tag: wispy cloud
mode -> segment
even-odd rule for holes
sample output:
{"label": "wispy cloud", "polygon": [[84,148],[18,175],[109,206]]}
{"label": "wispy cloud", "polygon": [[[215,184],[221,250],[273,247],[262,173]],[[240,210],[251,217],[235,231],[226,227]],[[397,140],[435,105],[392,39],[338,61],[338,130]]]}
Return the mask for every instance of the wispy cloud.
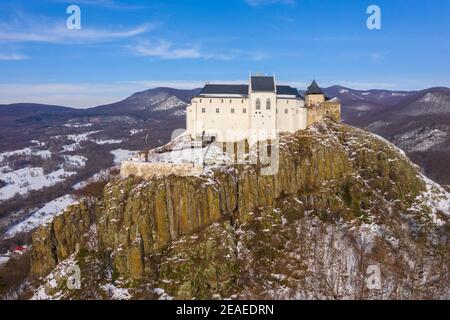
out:
{"label": "wispy cloud", "polygon": [[385,51],[386,52],[373,52],[369,54],[369,59],[373,62],[375,63],[385,59],[389,52]]}
{"label": "wispy cloud", "polygon": [[129,4],[115,0],[48,0],[51,2],[55,2],[71,4],[84,5],[95,6],[112,9],[119,10],[127,10],[142,9],[143,7],[144,6]]}
{"label": "wispy cloud", "polygon": [[24,60],[28,59],[28,56],[21,54],[14,54],[16,53],[10,54],[0,53],[0,61],[17,61]]}
{"label": "wispy cloud", "polygon": [[208,59],[225,60],[229,60],[233,59],[233,55],[220,53],[217,54],[213,53],[206,53],[202,52],[198,46],[175,46],[172,42],[161,40],[155,43],[147,42],[143,42],[136,45],[130,47],[135,53],[141,56],[154,57],[162,59],[172,60],[177,59]]}
{"label": "wispy cloud", "polygon": [[295,4],[295,0],[245,0],[245,2],[249,5],[253,7],[259,7],[272,4],[278,4],[293,5]]}
{"label": "wispy cloud", "polygon": [[7,42],[33,42],[56,43],[89,43],[113,41],[137,36],[156,29],[156,24],[148,23],[126,28],[118,26],[106,29],[83,25],[81,30],[70,30],[66,27],[66,23],[65,19],[55,19],[44,16],[29,15],[19,11],[17,11],[12,19],[8,21],[0,21],[0,41]]}
{"label": "wispy cloud", "polygon": [[58,43],[75,43],[104,42],[133,37],[147,32],[152,30],[152,25],[146,24],[127,29],[121,29],[113,30],[90,28],[87,27],[80,30],[68,30],[63,23],[57,24],[51,26],[20,30],[6,26],[1,26],[0,37],[0,41],[15,42],[35,42]]}

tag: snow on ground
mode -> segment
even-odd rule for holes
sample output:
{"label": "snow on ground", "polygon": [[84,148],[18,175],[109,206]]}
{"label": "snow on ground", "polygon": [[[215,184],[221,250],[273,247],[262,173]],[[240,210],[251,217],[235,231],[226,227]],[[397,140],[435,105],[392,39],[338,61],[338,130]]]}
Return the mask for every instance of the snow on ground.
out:
{"label": "snow on ground", "polygon": [[172,113],[173,116],[184,116],[186,114],[186,110],[182,109],[181,110],[177,110],[173,112]]}
{"label": "snow on ground", "polygon": [[22,149],[0,153],[0,163],[2,163],[7,157],[15,155],[32,155],[39,156],[45,159],[51,157],[51,152],[47,150],[37,150],[33,148],[27,147]]}
{"label": "snow on ground", "polygon": [[58,213],[62,211],[70,205],[76,202],[75,198],[70,195],[66,195],[49,202],[44,206],[35,212],[27,219],[13,226],[5,232],[5,238],[10,238],[21,232],[27,232],[32,230],[52,220]]}
{"label": "snow on ground", "polygon": [[404,151],[395,145],[391,142],[380,136],[374,133],[369,133],[379,140],[385,143],[402,155],[405,158],[409,161],[409,159]]}
{"label": "snow on ground", "polygon": [[43,168],[37,167],[28,167],[5,173],[0,175],[0,179],[8,184],[0,189],[0,200],[6,200],[15,196],[16,193],[23,195],[32,190],[38,190],[55,184],[64,181],[67,177],[75,174],[75,172],[66,172],[63,168],[44,175]]}
{"label": "snow on ground", "polygon": [[226,163],[231,160],[224,154],[223,150],[216,145],[212,144],[203,148],[195,148],[193,149],[189,148],[162,153],[155,153],[149,157],[149,162],[159,163],[159,162],[176,164],[189,163],[203,164],[206,163]]}
{"label": "snow on ground", "polygon": [[83,124],[77,123],[67,123],[63,125],[66,127],[73,128],[77,128],[88,127],[92,126],[92,123],[87,123]]}
{"label": "snow on ground", "polygon": [[86,157],[77,155],[65,155],[63,156],[64,160],[64,164],[66,165],[73,166],[79,168],[84,167],[88,159]]}
{"label": "snow on ground", "polygon": [[133,151],[121,149],[117,149],[111,151],[114,157],[114,162],[116,165],[120,165],[122,162],[122,161],[126,160],[135,156],[136,152],[137,151]]}
{"label": "snow on ground", "polygon": [[117,166],[115,167],[109,168],[101,171],[93,175],[89,178],[83,181],[79,182],[72,186],[72,187],[74,190],[78,190],[82,188],[91,182],[97,181],[102,179],[105,180],[109,177],[111,170],[119,168]]}
{"label": "snow on ground", "polygon": [[80,143],[81,141],[92,140],[88,138],[90,137],[89,136],[96,133],[101,132],[101,130],[96,130],[98,131],[91,131],[79,134],[71,134],[67,135],[67,138],[76,142],[73,143],[68,145],[65,145],[62,147],[64,152],[71,152],[76,150],[80,147]]}
{"label": "snow on ground", "polygon": [[439,129],[427,128],[421,128],[419,129],[413,130],[400,135],[395,136],[394,139],[395,144],[406,150],[413,152],[414,151],[426,151],[446,141],[447,137],[447,132]]}
{"label": "snow on ground", "polygon": [[420,195],[416,198],[416,203],[412,207],[412,209],[420,209],[420,204],[424,204],[429,207],[433,210],[432,215],[433,220],[436,224],[441,225],[444,223],[442,220],[437,217],[436,212],[439,211],[450,217],[450,193],[446,191],[443,187],[438,184],[421,173],[419,177],[425,182],[426,186],[426,190]]}
{"label": "snow on ground", "polygon": [[6,256],[0,255],[0,266],[4,264],[8,261],[9,261],[10,257]]}
{"label": "snow on ground", "polygon": [[143,129],[134,129],[130,130],[130,135],[132,135],[132,136],[141,132],[143,132]]}
{"label": "snow on ground", "polygon": [[67,135],[67,138],[76,142],[76,143],[80,143],[78,142],[89,140],[88,137],[93,134],[100,132],[102,130],[98,130],[96,131],[91,131],[79,134],[73,134]]}
{"label": "snow on ground", "polygon": [[156,111],[163,111],[172,109],[178,107],[184,106],[187,104],[175,96],[168,96],[170,95],[166,93],[162,93],[156,95],[152,97],[152,103],[157,106],[153,109]]}
{"label": "snow on ground", "polygon": [[0,174],[5,173],[11,171],[11,168],[8,166],[0,166]]}
{"label": "snow on ground", "polygon": [[122,143],[122,140],[120,139],[111,139],[107,140],[94,140],[92,141],[98,144],[117,144]]}
{"label": "snow on ground", "polygon": [[[180,164],[184,163],[209,164],[214,164],[229,163],[231,161],[219,146],[213,143],[202,147],[196,146],[191,149],[192,142],[191,138],[185,133],[184,133],[174,139],[164,146],[162,147],[151,150],[149,157],[149,162],[156,163],[165,163]],[[161,153],[157,152],[164,149],[171,150]]]}
{"label": "snow on ground", "polygon": [[131,299],[131,296],[126,288],[119,288],[110,283],[104,285],[100,286],[101,289],[107,292],[108,295],[114,300],[127,300]]}
{"label": "snow on ground", "polygon": [[62,298],[63,293],[60,291],[50,294],[49,293],[57,287],[58,283],[67,280],[68,274],[68,270],[76,264],[75,257],[75,253],[65,260],[59,263],[56,267],[44,280],[43,285],[39,286],[34,292],[31,300],[57,300]]}

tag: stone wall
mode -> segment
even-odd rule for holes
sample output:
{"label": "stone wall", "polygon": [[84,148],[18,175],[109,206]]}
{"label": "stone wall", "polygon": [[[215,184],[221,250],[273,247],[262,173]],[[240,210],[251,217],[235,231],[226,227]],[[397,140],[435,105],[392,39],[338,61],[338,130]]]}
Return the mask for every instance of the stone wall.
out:
{"label": "stone wall", "polygon": [[341,119],[340,114],[340,103],[333,101],[326,101],[316,106],[312,106],[308,107],[307,112],[307,125],[308,127],[316,123],[322,122],[325,117],[330,118],[339,123]]}
{"label": "stone wall", "polygon": [[170,175],[185,176],[189,176],[198,175],[203,173],[203,165],[189,163],[183,164],[160,163],[138,162],[128,161],[124,161],[121,166],[121,176],[125,178],[130,176],[134,176],[141,177],[145,179],[149,179],[158,177],[162,177]]}

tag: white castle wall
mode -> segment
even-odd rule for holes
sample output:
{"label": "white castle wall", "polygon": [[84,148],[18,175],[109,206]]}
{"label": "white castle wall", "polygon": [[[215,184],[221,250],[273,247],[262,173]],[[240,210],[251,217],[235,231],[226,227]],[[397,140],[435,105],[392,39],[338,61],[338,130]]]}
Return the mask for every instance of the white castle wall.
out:
{"label": "white castle wall", "polygon": [[141,162],[127,161],[123,161],[121,167],[120,175],[124,178],[128,177],[133,175],[141,178],[148,179],[166,176],[171,175],[184,176],[188,176],[199,175],[203,173],[203,166],[198,164],[189,163],[183,164],[157,163]]}
{"label": "white castle wall", "polygon": [[[218,141],[240,141],[245,139],[254,140],[259,140],[250,138],[251,133],[262,131],[267,131],[269,134],[273,132],[294,132],[298,130],[306,128],[307,118],[307,111],[302,100],[290,97],[277,97],[275,93],[267,92],[251,92],[249,97],[211,97],[207,96],[203,97],[196,97],[192,99],[191,103],[187,108],[187,131],[193,137],[201,137],[203,132],[214,135]],[[260,101],[260,109],[256,109],[256,102],[258,98]],[[267,109],[267,99],[270,99],[270,109]]]}

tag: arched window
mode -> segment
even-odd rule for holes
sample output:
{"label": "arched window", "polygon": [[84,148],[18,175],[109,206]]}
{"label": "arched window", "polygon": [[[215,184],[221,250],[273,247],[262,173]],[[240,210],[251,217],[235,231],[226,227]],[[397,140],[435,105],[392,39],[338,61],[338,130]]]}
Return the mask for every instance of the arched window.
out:
{"label": "arched window", "polygon": [[266,100],[266,110],[270,110],[271,108],[271,102],[269,98]]}
{"label": "arched window", "polygon": [[259,98],[257,98],[256,103],[256,110],[260,110],[261,108],[261,102]]}

